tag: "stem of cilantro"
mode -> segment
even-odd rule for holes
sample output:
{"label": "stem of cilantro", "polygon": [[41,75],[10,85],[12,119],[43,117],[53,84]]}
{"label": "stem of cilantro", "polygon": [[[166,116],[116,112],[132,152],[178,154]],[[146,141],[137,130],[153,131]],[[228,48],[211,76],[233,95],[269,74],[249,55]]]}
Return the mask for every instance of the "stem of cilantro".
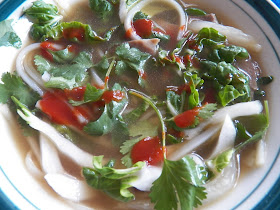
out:
{"label": "stem of cilantro", "polygon": [[109,67],[106,73],[105,78],[105,90],[108,90],[109,89],[108,84],[110,74],[115,64],[115,58],[113,58],[112,62],[111,62]]}
{"label": "stem of cilantro", "polygon": [[166,152],[165,148],[166,144],[166,129],[163,118],[161,113],[154,103],[149,97],[142,93],[138,91],[134,90],[129,90],[128,92],[133,95],[142,99],[148,103],[155,111],[160,121],[162,132],[162,145],[164,149],[164,159],[166,159]]}

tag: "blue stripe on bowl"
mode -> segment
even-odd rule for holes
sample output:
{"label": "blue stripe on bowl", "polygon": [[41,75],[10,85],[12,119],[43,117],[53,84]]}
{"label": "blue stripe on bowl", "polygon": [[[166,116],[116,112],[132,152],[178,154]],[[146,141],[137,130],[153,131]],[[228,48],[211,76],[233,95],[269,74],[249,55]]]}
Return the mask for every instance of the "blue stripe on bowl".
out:
{"label": "blue stripe on bowl", "polygon": [[[280,40],[280,26],[279,22],[280,18],[280,14],[265,0],[244,0],[247,2],[261,14],[267,22],[273,29]],[[266,196],[255,208],[255,210],[272,209],[280,209],[280,177]],[[0,5],[0,21],[6,19],[16,8],[22,4],[26,0],[4,0]],[[0,189],[0,209],[6,209],[17,210],[18,208],[13,205],[13,204]],[[280,0],[272,0],[278,7],[280,7]],[[11,182],[7,177],[8,180],[15,189],[17,189]],[[1,170],[5,176],[6,175],[3,170]],[[243,200],[238,206],[246,200]],[[30,203],[23,195],[22,196]],[[275,164],[276,158],[274,162]],[[258,186],[256,186],[256,190]],[[278,154],[279,156],[279,151]]]}
{"label": "blue stripe on bowl", "polygon": [[0,5],[0,21],[1,21],[7,18],[16,8],[22,4],[25,0],[4,0]]}

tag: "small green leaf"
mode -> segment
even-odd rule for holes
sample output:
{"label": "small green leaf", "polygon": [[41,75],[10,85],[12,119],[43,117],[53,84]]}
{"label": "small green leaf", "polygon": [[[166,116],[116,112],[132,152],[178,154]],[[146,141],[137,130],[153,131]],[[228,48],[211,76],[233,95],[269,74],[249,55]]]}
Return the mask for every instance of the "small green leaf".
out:
{"label": "small green leaf", "polygon": [[12,24],[13,20],[4,20],[0,22],[0,46],[5,46],[9,47],[10,46],[14,47],[18,49],[20,48],[22,44],[21,40],[18,36],[14,31],[12,27]]}

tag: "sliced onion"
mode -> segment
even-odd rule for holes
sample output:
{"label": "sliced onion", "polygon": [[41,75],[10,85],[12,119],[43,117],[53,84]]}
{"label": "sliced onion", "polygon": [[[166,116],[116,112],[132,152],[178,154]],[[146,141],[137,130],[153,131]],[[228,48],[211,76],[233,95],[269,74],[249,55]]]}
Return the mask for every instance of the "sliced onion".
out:
{"label": "sliced onion", "polygon": [[43,177],[43,173],[42,172],[35,162],[34,157],[33,158],[34,154],[33,155],[32,151],[29,151],[26,156],[25,159],[25,164],[28,170],[34,177],[39,178]]}
{"label": "sliced onion", "polygon": [[265,164],[266,156],[266,144],[264,140],[262,139],[256,143],[256,156],[255,165],[258,167],[260,167],[264,165]]}
{"label": "sliced onion", "polygon": [[179,160],[191,152],[196,148],[207,141],[220,130],[220,126],[213,126],[212,128],[207,130],[203,132],[199,135],[188,141],[186,140],[185,142],[173,145],[167,146],[166,145],[167,153],[167,159],[175,161]]}
{"label": "sliced onion", "polygon": [[94,195],[94,193],[93,189],[91,189],[90,185],[89,187],[85,181],[82,181],[70,176],[61,174],[46,174],[44,178],[53,189],[54,191],[64,198],[68,199],[69,200],[77,202],[89,199],[90,198]]}
{"label": "sliced onion", "polygon": [[135,173],[135,176],[137,176],[137,180],[134,181],[129,184],[141,191],[150,191],[153,182],[158,179],[161,174],[163,168],[154,166],[149,166],[145,165],[142,169]]}
{"label": "sliced onion", "polygon": [[41,162],[42,168],[45,173],[63,173],[65,172],[60,160],[57,149],[53,143],[51,141],[45,134],[41,133],[40,134],[40,139],[41,157]]}
{"label": "sliced onion", "polygon": [[179,24],[179,31],[177,37],[178,41],[179,40],[183,37],[184,33],[187,29],[186,22],[187,24],[187,17],[182,7],[174,0],[144,0],[134,6],[127,14],[124,21],[124,25],[126,32],[130,34],[130,38],[134,40],[141,39],[142,39],[136,32],[133,28],[132,23],[133,23],[133,19],[136,13],[149,4],[156,2],[158,2],[160,6],[160,4],[165,3],[170,4],[171,7],[175,8],[178,12],[180,17]]}
{"label": "sliced onion", "polygon": [[220,153],[226,150],[234,147],[234,144],[236,136],[236,130],[234,125],[229,115],[226,115],[224,122],[219,135],[218,141],[216,145],[209,158],[207,159],[211,159]]}
{"label": "sliced onion", "polygon": [[188,25],[188,29],[194,32],[194,33],[198,33],[201,29],[205,27],[209,27],[213,28],[217,30],[222,34],[226,36],[230,44],[232,44],[244,47],[249,50],[256,51],[254,52],[259,52],[261,49],[261,45],[256,42],[254,38],[250,35],[247,34],[240,30],[233,27],[221,25],[221,24],[211,22],[207,21],[197,20],[192,22]]}
{"label": "sliced onion", "polygon": [[92,167],[92,155],[84,151],[68,140],[61,135],[54,127],[40,119],[34,115],[30,112],[26,113],[28,111],[26,110],[25,109],[26,116],[22,111],[18,110],[18,114],[26,121],[27,121],[30,126],[36,130],[37,130],[45,134],[56,146],[59,151],[64,154],[80,166]]}

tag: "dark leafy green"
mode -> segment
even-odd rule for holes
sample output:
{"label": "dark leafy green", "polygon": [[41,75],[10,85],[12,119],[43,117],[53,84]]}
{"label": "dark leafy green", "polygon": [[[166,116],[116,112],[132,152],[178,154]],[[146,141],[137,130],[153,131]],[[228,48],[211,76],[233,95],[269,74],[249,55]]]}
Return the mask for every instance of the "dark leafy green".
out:
{"label": "dark leafy green", "polygon": [[60,15],[56,6],[51,4],[48,4],[41,0],[40,0],[33,2],[33,5],[24,12],[25,14],[33,23],[30,33],[32,38],[37,41],[41,40],[42,37],[47,34],[48,31],[59,23],[62,18],[62,16]]}

